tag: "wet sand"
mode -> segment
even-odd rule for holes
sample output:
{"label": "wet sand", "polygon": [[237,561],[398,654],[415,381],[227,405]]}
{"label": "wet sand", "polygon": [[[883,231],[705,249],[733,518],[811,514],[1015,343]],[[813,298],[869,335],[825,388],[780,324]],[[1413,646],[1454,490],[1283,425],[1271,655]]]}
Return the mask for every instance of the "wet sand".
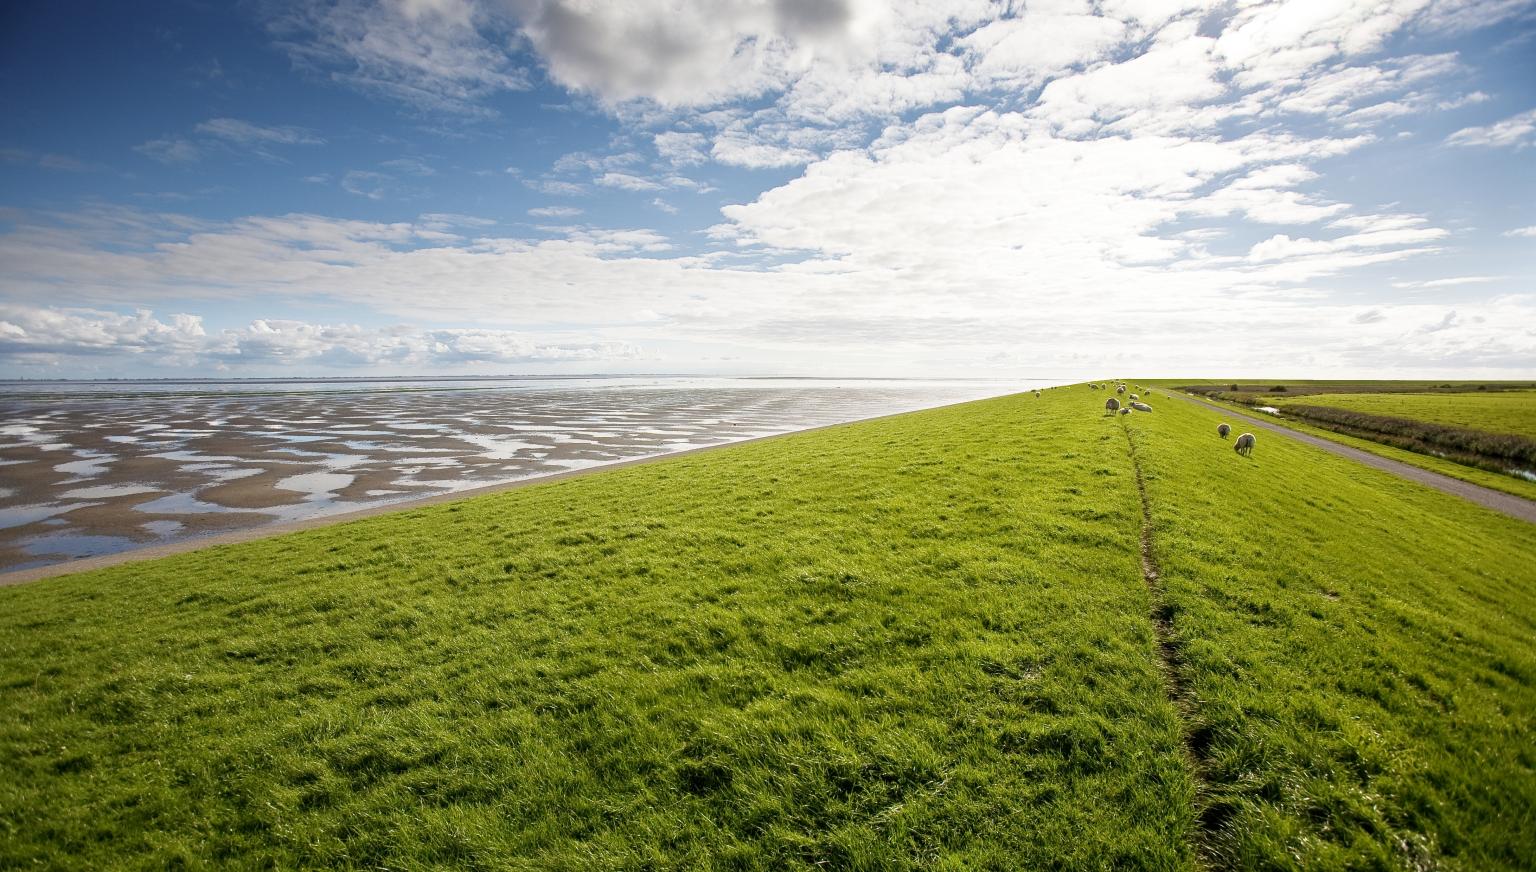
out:
{"label": "wet sand", "polygon": [[910,387],[699,388],[677,387],[411,391],[382,390],[283,395],[248,392],[210,396],[0,397],[0,571],[25,569],[240,531],[254,531],[473,490],[626,461],[1003,393],[1013,387],[920,384]]}

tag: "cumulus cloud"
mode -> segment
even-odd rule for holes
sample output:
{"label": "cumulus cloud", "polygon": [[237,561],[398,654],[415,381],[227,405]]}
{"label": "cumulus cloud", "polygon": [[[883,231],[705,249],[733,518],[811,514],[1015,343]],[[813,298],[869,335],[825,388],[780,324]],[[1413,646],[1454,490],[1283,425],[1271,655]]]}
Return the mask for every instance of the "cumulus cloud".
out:
{"label": "cumulus cloud", "polygon": [[0,358],[23,363],[45,363],[106,354],[142,358],[151,365],[268,371],[280,368],[311,367],[392,367],[425,369],[456,368],[479,364],[510,365],[572,361],[613,361],[640,356],[639,346],[619,341],[553,341],[514,331],[489,329],[434,329],[406,326],[370,328],[344,324],[315,324],[296,320],[256,319],[245,327],[208,332],[197,315],[176,314],[163,321],[146,309],[129,314],[93,309],[55,308],[12,304],[0,306]]}
{"label": "cumulus cloud", "polygon": [[[366,306],[412,322],[457,316],[499,326],[582,324],[609,330],[615,312],[653,312],[669,339],[771,349],[878,347],[892,358],[934,360],[940,349],[964,346],[973,359],[1091,355],[1094,361],[1242,354],[1251,365],[1276,333],[1338,361],[1440,322],[1446,313],[1384,304],[1385,270],[1459,244],[1419,200],[1390,205],[1351,202],[1329,179],[1337,158],[1365,159],[1406,118],[1486,100],[1464,82],[1470,60],[1445,53],[1383,57],[1395,35],[1457,32],[1474,11],[1514,15],[1494,0],[1307,3],[1105,0],[1090,2],[683,0],[607,4],[562,0],[352,0],[336,5],[307,4],[277,25],[291,54],[310,70],[421,109],[473,116],[535,69],[611,116],[619,131],[602,147],[565,155],[525,186],[554,198],[627,191],[665,212],[672,192],[708,190],[680,173],[709,163],[777,171],[787,181],[729,204],[699,246],[643,228],[566,223],[581,210],[547,205],[527,212],[550,223],[508,235],[488,227],[423,220],[380,224],[292,214],[203,223],[163,214],[18,217],[0,237],[0,295],[66,294],[73,303],[102,306],[113,300],[304,299]],[[1534,340],[1511,326],[1531,321],[1527,298],[1475,299],[1469,282],[1454,328],[1434,332],[1443,359],[1457,359],[1463,336],[1524,355]],[[1518,146],[1531,140],[1528,114],[1452,134],[1449,144]],[[410,168],[369,164],[340,179],[358,196],[384,198]],[[193,132],[192,153],[239,139],[297,146],[226,124]],[[1338,304],[1334,289],[1368,284],[1380,295]],[[1112,310],[1138,325],[1134,335],[1105,321]],[[175,139],[149,150],[175,161]]]}
{"label": "cumulus cloud", "polygon": [[1536,225],[1516,228],[1506,231],[1503,235],[1507,237],[1515,237],[1536,238]]}

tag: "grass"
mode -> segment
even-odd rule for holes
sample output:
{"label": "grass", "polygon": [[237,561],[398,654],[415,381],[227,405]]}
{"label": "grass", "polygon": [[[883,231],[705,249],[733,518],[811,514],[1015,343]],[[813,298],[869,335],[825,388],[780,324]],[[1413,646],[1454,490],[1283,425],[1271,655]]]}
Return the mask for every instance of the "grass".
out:
{"label": "grass", "polygon": [[[1441,474],[1529,499],[1536,499],[1536,482],[1502,472],[1497,472],[1453,461],[1449,459],[1389,445],[1359,436],[1328,429],[1293,416],[1267,419],[1289,428],[1354,447],[1368,452],[1433,471]],[[1208,395],[1205,400],[1251,415],[1259,414],[1250,407]],[[1321,405],[1332,398],[1325,394],[1308,395],[1302,403]],[[1505,404],[1521,404],[1520,392],[1510,390]],[[1265,401],[1273,400],[1276,407],[1283,406],[1285,402],[1271,395]],[[1450,394],[1442,396],[1468,396],[1468,394]],[[1165,391],[1175,389],[1164,386]]]}
{"label": "grass", "polygon": [[[1250,461],[1213,436],[1215,413],[1164,400],[1153,415],[1101,416],[1102,395],[1077,386],[834,428],[276,538],[0,590],[0,867],[466,867],[538,869],[783,868],[1194,868],[1201,853],[1211,865],[1292,868],[1516,868],[1536,851],[1533,528],[1283,439],[1265,437]],[[1141,578],[1142,503],[1128,437],[1140,465],[1160,586]]]}
{"label": "grass", "polygon": [[[1306,404],[1332,407],[1378,415],[1400,417],[1491,432],[1518,435],[1536,439],[1536,390],[1514,391],[1420,394],[1386,394],[1370,393],[1324,394],[1306,397]],[[1289,401],[1281,401],[1282,408]]]}
{"label": "grass", "polygon": [[1144,474],[1176,660],[1191,693],[1190,731],[1207,787],[1201,813],[1218,866],[1245,868],[1521,868],[1536,852],[1536,591],[1530,560],[1536,552],[1536,528],[1280,437],[1262,434],[1251,461],[1241,461],[1213,431],[1219,415],[1185,403],[1163,402],[1156,414],[1128,419]]}

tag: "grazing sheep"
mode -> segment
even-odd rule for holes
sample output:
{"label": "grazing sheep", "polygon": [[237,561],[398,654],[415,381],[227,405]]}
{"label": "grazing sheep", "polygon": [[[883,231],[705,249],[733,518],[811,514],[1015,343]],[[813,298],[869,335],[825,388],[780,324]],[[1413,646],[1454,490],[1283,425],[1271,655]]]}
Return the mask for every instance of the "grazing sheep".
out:
{"label": "grazing sheep", "polygon": [[1128,406],[1121,409],[1120,412],[1121,415],[1127,415],[1132,413],[1132,409]]}
{"label": "grazing sheep", "polygon": [[1111,415],[1120,409],[1120,403],[1113,397],[1111,397],[1106,400],[1105,404],[1106,414]]}
{"label": "grazing sheep", "polygon": [[1120,385],[1116,387],[1116,392],[1123,395],[1126,391],[1125,385]]}
{"label": "grazing sheep", "polygon": [[1224,439],[1229,435],[1231,427],[1225,423],[1218,424],[1217,431],[1219,436]]}
{"label": "grazing sheep", "polygon": [[1234,446],[1234,450],[1238,453],[1244,456],[1249,456],[1253,449],[1255,442],[1255,436],[1250,433],[1243,433],[1237,439]]}
{"label": "grazing sheep", "polygon": [[1139,402],[1130,402],[1129,407],[1138,411],[1145,412],[1151,412],[1152,408],[1150,405]]}
{"label": "grazing sheep", "polygon": [[1139,399],[1139,397],[1136,393],[1132,393],[1128,396],[1130,400],[1134,401]]}

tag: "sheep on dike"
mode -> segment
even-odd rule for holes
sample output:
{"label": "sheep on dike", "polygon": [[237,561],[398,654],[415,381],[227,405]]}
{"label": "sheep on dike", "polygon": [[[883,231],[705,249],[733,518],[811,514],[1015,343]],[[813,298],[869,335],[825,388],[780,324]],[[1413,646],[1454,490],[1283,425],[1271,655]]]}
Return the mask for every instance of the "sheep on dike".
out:
{"label": "sheep on dike", "polygon": [[1132,413],[1132,409],[1128,406],[1120,409],[1120,415],[1127,415]]}
{"label": "sheep on dike", "polygon": [[1245,456],[1249,456],[1254,448],[1255,442],[1255,436],[1251,433],[1243,433],[1237,439],[1234,446],[1234,450],[1239,454]]}
{"label": "sheep on dike", "polygon": [[1217,428],[1217,432],[1220,437],[1224,439],[1229,435],[1231,429],[1229,425],[1225,423],[1220,423]]}
{"label": "sheep on dike", "polygon": [[1105,404],[1106,414],[1111,415],[1120,409],[1120,403],[1113,397],[1111,397],[1106,400]]}
{"label": "sheep on dike", "polygon": [[1138,411],[1145,412],[1151,412],[1153,408],[1149,405],[1144,403],[1132,401],[1134,402],[1129,403],[1129,407]]}

